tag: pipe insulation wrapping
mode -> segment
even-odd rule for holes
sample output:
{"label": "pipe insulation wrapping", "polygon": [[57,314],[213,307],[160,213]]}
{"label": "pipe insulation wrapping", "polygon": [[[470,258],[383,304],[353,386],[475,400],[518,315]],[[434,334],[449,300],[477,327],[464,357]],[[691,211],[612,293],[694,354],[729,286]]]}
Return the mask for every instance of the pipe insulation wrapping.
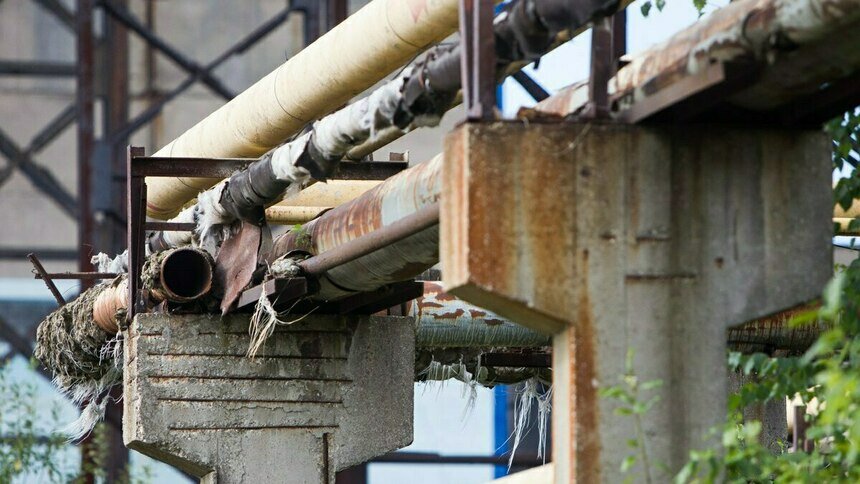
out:
{"label": "pipe insulation wrapping", "polygon": [[[259,157],[281,143],[313,120],[331,111],[372,86],[390,72],[403,65],[420,52],[452,34],[458,26],[458,0],[373,0],[228,103],[211,114],[157,152],[154,156],[173,157]],[[170,218],[200,191],[213,186],[218,180],[186,178],[151,178],[146,181],[148,187],[147,210],[150,216],[162,219]]]}
{"label": "pipe insulation wrapping", "polygon": [[[422,60],[366,97],[316,122],[310,132],[277,148],[256,162],[248,169],[233,175],[227,182],[227,189],[222,189],[219,202],[224,212],[253,223],[261,223],[264,215],[260,208],[279,200],[288,188],[300,189],[301,185],[295,174],[300,170],[318,180],[325,180],[336,168],[338,163],[350,150],[377,137],[386,137],[408,127],[434,126],[451,107],[460,89],[460,46],[438,46]],[[616,0],[592,0],[575,4],[558,0],[520,0],[496,18],[495,27],[498,78],[503,78],[512,65],[536,60],[553,46],[562,31],[582,29],[592,18],[616,10],[627,3]],[[229,236],[230,232],[210,225],[200,228],[201,240]],[[184,213],[174,221],[186,222],[200,217]],[[235,219],[221,219],[223,225],[230,225]]]}

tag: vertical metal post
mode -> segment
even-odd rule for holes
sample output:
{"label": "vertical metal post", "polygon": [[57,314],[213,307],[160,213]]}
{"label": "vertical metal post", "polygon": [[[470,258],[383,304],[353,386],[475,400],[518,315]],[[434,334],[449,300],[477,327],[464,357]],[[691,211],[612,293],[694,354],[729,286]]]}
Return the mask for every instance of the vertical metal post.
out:
{"label": "vertical metal post", "polygon": [[615,74],[621,66],[620,61],[621,57],[626,54],[627,40],[627,20],[626,9],[622,9],[615,13],[612,17],[612,73]]}
{"label": "vertical metal post", "polygon": [[[94,223],[91,207],[91,161],[94,145],[94,64],[95,42],[93,31],[93,0],[76,0],[75,22],[77,34],[76,48],[77,58],[77,79],[76,98],[78,114],[77,149],[78,185],[78,267],[81,272],[93,270],[90,261],[90,251],[93,245],[93,233]],[[95,469],[97,462],[94,455],[97,450],[91,434],[80,443],[81,461],[81,481],[87,484],[95,483]],[[81,290],[92,284],[92,281],[81,280]]]}
{"label": "vertical metal post", "polygon": [[340,23],[345,20],[349,13],[348,10],[348,0],[328,0],[326,6],[326,11],[325,26],[326,30],[330,30]]}
{"label": "vertical metal post", "polygon": [[494,2],[490,0],[461,0],[459,14],[462,55],[461,56],[461,73],[463,97],[468,121],[489,121],[495,118],[495,70],[496,64],[493,25]]}
{"label": "vertical metal post", "polygon": [[[99,206],[102,216],[98,217],[98,249],[110,253],[120,253],[125,247],[125,226],[122,222],[122,215],[125,210],[125,184],[119,175],[125,175],[127,138],[115,139],[113,134],[127,123],[129,103],[129,88],[128,29],[108,15],[103,15],[104,38],[108,47],[102,57],[103,65],[102,71],[103,112],[99,156],[93,160],[100,165],[99,175],[92,178],[93,189],[104,194],[103,205]],[[128,479],[126,475],[129,461],[128,449],[124,446],[121,428],[111,426],[106,428],[106,447],[107,455],[103,456],[106,482],[121,482]],[[122,388],[116,388],[113,395],[116,401],[109,403],[106,412],[121,421],[123,409],[122,404],[117,402],[122,395]],[[127,0],[113,0],[122,7],[127,6]]]}
{"label": "vertical metal post", "polygon": [[[101,230],[104,243],[97,248],[119,254],[125,247],[125,228],[121,216],[125,210],[125,184],[122,178],[125,174],[128,138],[115,138],[114,134],[125,126],[128,120],[129,108],[129,59],[128,55],[129,41],[128,29],[105,14],[105,37],[109,46],[104,57],[106,65],[102,72],[106,73],[104,85],[104,128],[102,132],[102,143],[109,143],[105,148],[106,159],[100,161],[105,163],[104,177],[92,180],[98,190],[104,190],[110,197],[106,207],[107,217],[103,217]],[[125,7],[128,0],[113,1]]]}
{"label": "vertical metal post", "polygon": [[[77,42],[76,46],[77,58],[77,81],[76,100],[78,107],[77,165],[78,169],[78,203],[79,213],[78,233],[79,259],[78,266],[80,271],[90,271],[92,267],[89,259],[93,241],[93,231],[94,223],[91,207],[91,160],[94,144],[94,115],[93,111],[94,97],[94,63],[95,41],[93,33],[93,0],[77,0],[76,11]],[[89,283],[82,280],[82,286]]]}
{"label": "vertical metal post", "polygon": [[608,82],[615,68],[613,64],[613,37],[612,20],[606,17],[595,21],[592,28],[590,70],[590,75],[588,87],[589,103],[583,117],[594,119],[608,119],[610,110],[608,92]]}

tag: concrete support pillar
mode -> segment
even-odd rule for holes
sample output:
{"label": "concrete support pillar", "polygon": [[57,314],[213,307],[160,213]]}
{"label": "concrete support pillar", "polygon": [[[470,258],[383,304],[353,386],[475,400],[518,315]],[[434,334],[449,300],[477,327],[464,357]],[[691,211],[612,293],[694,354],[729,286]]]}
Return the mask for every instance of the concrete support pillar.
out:
{"label": "concrete support pillar", "polygon": [[[641,419],[653,482],[664,482],[682,466],[691,450],[719,444],[706,438],[709,429],[725,420],[727,391],[726,330],[732,326],[818,297],[831,272],[830,240],[832,203],[828,139],[820,132],[731,128],[724,126],[687,126],[652,128],[606,124],[541,124],[497,123],[461,126],[446,139],[440,244],[445,291],[532,328],[554,332],[553,458],[556,483],[623,482],[619,467],[624,457],[633,453],[626,442],[637,437],[633,418],[614,415],[615,402],[599,397],[599,389],[618,384],[628,351],[634,351],[634,369],[639,381],[661,379],[664,385],[647,395],[660,394],[661,401]],[[644,477],[641,459],[632,473]]]}
{"label": "concrete support pillar", "polygon": [[206,483],[280,482],[285,483],[333,483],[335,472],[404,446],[412,442],[414,331],[411,317],[349,317],[313,315],[289,326],[279,326],[255,359],[247,358],[249,315],[226,316],[145,314],[137,316],[126,334],[124,380],[124,438],[127,446],[199,477]]}

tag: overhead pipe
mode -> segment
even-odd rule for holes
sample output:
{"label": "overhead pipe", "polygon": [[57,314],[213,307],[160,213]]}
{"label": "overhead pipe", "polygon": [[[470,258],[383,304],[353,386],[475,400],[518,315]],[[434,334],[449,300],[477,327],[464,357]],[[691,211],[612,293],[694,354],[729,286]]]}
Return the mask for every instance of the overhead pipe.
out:
{"label": "overhead pipe", "polygon": [[[359,101],[316,122],[312,130],[272,151],[247,169],[234,175],[200,197],[197,204],[184,210],[173,221],[186,223],[196,222],[202,238],[217,238],[226,233],[221,227],[239,219],[261,224],[265,217],[261,208],[281,198],[287,189],[302,185],[311,177],[323,181],[336,169],[339,161],[353,148],[378,136],[384,137],[408,127],[436,125],[447,110],[451,108],[460,88],[460,46],[439,46],[421,62]],[[539,59],[541,55],[554,46],[562,33],[584,28],[593,18],[614,12],[629,2],[616,0],[592,0],[574,4],[560,0],[519,0],[494,21],[497,77],[502,78],[514,66]]]}
{"label": "overhead pipe", "polygon": [[[609,82],[609,93],[617,98],[619,113],[652,96],[658,96],[662,88],[682,79],[704,74],[715,63],[735,64],[753,74],[745,85],[739,86],[726,97],[730,104],[752,111],[764,111],[776,109],[792,101],[821,91],[823,86],[837,82],[860,69],[860,49],[853,48],[860,40],[860,0],[740,0],[731,3],[675,34],[667,40],[644,51],[627,57],[626,63]],[[587,101],[587,82],[578,82],[561,90],[554,96],[537,104],[533,110],[541,114],[562,115],[574,113],[584,108]],[[785,75],[788,67],[792,75]],[[834,216],[841,217],[839,209]]]}
{"label": "overhead pipe", "polygon": [[311,185],[297,194],[267,208],[265,212],[266,220],[269,224],[291,225],[305,223],[315,218],[324,212],[339,205],[349,202],[375,186],[379,185],[382,181],[374,180],[329,180],[326,184],[319,183]]}
{"label": "overhead pipe", "polygon": [[[161,149],[153,156],[168,157],[258,157],[275,147],[315,119],[342,105],[371,86],[433,44],[438,43],[456,30],[458,23],[458,0],[425,0],[421,2],[396,0],[373,0],[262,79]],[[149,216],[164,219],[174,216],[184,204],[196,196],[198,192],[214,185],[218,180],[193,178],[151,178],[146,181],[148,189],[147,210]]]}

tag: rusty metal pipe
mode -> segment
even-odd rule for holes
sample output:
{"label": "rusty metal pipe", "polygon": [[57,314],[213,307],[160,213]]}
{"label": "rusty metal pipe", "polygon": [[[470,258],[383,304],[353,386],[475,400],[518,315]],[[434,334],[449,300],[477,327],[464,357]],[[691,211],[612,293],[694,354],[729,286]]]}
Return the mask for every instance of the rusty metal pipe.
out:
{"label": "rusty metal pipe", "polygon": [[97,297],[93,306],[93,318],[96,325],[104,331],[110,334],[115,334],[119,332],[119,328],[116,319],[117,313],[126,309],[128,305],[128,283],[124,275],[120,280],[111,286],[102,291]]}
{"label": "rusty metal pipe", "polygon": [[[441,189],[441,173],[442,155],[403,171],[348,203],[338,206],[306,224],[279,237],[274,241],[269,263],[284,255],[297,250],[316,255],[323,254],[356,239],[393,224],[437,203]],[[383,248],[327,270],[320,278],[321,288],[316,298],[326,300],[337,299],[357,292],[373,290],[390,283],[411,279],[438,262],[438,225],[427,225],[422,229]]]}
{"label": "rusty metal pipe", "polygon": [[420,210],[393,223],[358,237],[323,253],[300,262],[299,266],[309,275],[321,275],[328,271],[376,251],[401,241],[424,230],[439,224],[439,203],[437,202]]}
{"label": "rusty metal pipe", "polygon": [[[442,348],[541,347],[549,345],[548,336],[520,326],[500,316],[462,301],[442,291],[441,283],[425,282],[424,295],[410,303],[409,315],[415,317],[417,326],[416,347],[422,349]],[[793,317],[819,307],[820,303],[814,302],[741,324],[726,330],[727,349],[747,354],[762,352],[771,354],[777,351],[796,355],[805,352],[828,327],[823,323],[812,323],[794,327],[790,323]]]}
{"label": "rusty metal pipe", "polygon": [[188,302],[199,298],[208,293],[211,288],[213,280],[213,270],[211,260],[208,255],[199,249],[183,248],[170,251],[161,261],[159,278],[160,288],[153,290],[153,297],[159,300],[166,300],[174,302]]}

